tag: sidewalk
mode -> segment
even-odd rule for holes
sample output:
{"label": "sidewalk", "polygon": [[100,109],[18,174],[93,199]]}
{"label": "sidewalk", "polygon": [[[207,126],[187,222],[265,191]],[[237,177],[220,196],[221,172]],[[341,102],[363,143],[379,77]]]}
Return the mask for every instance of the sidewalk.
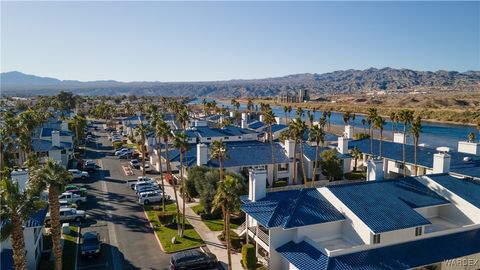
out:
{"label": "sidewalk", "polygon": [[[191,203],[186,203],[185,211],[187,220],[195,229],[205,243],[208,247],[210,251],[216,255],[219,262],[220,262],[224,269],[227,269],[228,261],[226,246],[216,237],[221,233],[219,232],[211,231],[201,220],[200,216],[197,215],[190,207],[199,204],[196,202]],[[243,268],[240,262],[241,260],[241,253],[233,253],[233,251],[231,255],[232,265],[232,269],[243,269]],[[173,200],[174,198],[174,194],[173,187],[166,182],[165,183],[165,190],[166,194],[170,195]],[[180,195],[178,191],[177,192],[180,207],[180,211],[182,210],[183,200]]]}

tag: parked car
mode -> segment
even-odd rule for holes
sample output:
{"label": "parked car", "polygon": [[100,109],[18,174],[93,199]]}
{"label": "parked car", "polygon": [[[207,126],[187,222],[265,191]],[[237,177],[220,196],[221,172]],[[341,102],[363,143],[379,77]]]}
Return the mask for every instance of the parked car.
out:
{"label": "parked car", "polygon": [[130,166],[137,169],[139,168],[141,164],[138,159],[132,159],[130,162]]}
{"label": "parked car", "polygon": [[[150,164],[146,163],[145,164],[145,172],[151,172],[152,168],[151,168]],[[139,170],[143,171],[143,164],[140,164],[139,169]]]}
{"label": "parked car", "polygon": [[88,172],[95,172],[96,168],[96,165],[94,161],[92,160],[86,160],[84,163],[84,169]]}
{"label": "parked car", "polygon": [[119,159],[126,159],[131,158],[132,154],[132,152],[125,152],[119,155],[118,156]]}
{"label": "parked car", "polygon": [[161,192],[144,192],[139,195],[139,203],[145,205],[156,202],[161,202],[163,197]]}
{"label": "parked car", "polygon": [[127,185],[132,189],[134,189],[136,184],[142,183],[143,182],[147,182],[154,183],[153,179],[152,179],[148,177],[139,176],[137,179],[133,180],[127,180]]}
{"label": "parked car", "polygon": [[[72,208],[67,207],[65,208],[61,208],[60,211],[60,221],[63,222],[68,222],[75,221],[77,222],[82,220],[85,219],[86,215],[85,211],[79,210]],[[50,220],[50,211],[46,216],[46,222],[48,223]]]}
{"label": "parked car", "polygon": [[122,142],[124,140],[122,138],[118,137],[112,137],[112,141],[111,139],[112,143],[118,142]]}
{"label": "parked car", "polygon": [[79,194],[75,194],[72,192],[64,192],[59,196],[59,200],[65,200],[70,203],[74,203],[78,205],[79,205],[87,201],[87,197],[86,196],[82,196]]}
{"label": "parked car", "polygon": [[98,256],[100,253],[101,245],[100,236],[98,232],[92,231],[91,232],[87,232],[82,235],[81,242],[81,255],[89,258]]}
{"label": "parked car", "polygon": [[115,151],[114,155],[115,153],[115,156],[118,156],[124,153],[134,151],[130,148],[122,148],[120,149],[116,151]]}
{"label": "parked car", "polygon": [[80,179],[84,180],[88,178],[89,178],[89,173],[87,171],[83,171],[76,169],[69,169],[71,170],[67,170],[72,174],[74,180],[75,179]]}
{"label": "parked car", "polygon": [[70,203],[66,200],[59,200],[60,206],[60,208],[75,208],[76,210],[77,206],[77,205],[73,203]]}
{"label": "parked car", "polygon": [[202,249],[194,249],[178,252],[173,254],[170,261],[170,269],[173,270],[201,269],[210,269],[218,266],[218,261],[216,257],[212,252],[206,251]]}
{"label": "parked car", "polygon": [[154,191],[161,191],[161,189],[158,185],[154,184],[150,184],[148,185],[140,185],[142,186],[137,185],[135,191],[138,195],[139,194],[143,192]]}
{"label": "parked car", "polygon": [[156,187],[158,188],[158,184],[157,186],[156,183],[148,181],[143,181],[145,182],[140,182],[134,185],[134,190],[138,193],[139,190],[143,188],[147,187],[151,188]]}

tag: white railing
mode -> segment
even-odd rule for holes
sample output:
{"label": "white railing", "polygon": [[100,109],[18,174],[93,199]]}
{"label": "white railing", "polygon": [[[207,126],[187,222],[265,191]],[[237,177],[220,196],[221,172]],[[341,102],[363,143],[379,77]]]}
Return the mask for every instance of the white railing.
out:
{"label": "white railing", "polygon": [[256,236],[261,240],[267,245],[269,245],[269,235],[261,230],[261,229],[257,227],[256,232]]}
{"label": "white railing", "polygon": [[238,235],[240,235],[245,231],[246,227],[246,221],[240,225],[236,230],[238,233]]}

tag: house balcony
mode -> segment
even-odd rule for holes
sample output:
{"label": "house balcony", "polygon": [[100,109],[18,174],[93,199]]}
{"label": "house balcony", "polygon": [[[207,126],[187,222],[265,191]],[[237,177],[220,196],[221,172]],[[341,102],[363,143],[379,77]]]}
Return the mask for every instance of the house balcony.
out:
{"label": "house balcony", "polygon": [[270,241],[269,232],[268,230],[260,226],[250,226],[252,227],[248,227],[248,235],[256,242],[261,245],[264,249],[269,250]]}

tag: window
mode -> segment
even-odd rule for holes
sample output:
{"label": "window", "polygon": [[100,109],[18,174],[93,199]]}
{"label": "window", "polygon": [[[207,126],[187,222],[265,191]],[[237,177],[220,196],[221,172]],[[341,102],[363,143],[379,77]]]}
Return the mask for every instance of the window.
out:
{"label": "window", "polygon": [[207,140],[211,140],[211,137],[208,137]]}
{"label": "window", "polygon": [[224,137],[225,140],[229,140],[229,137]]}
{"label": "window", "polygon": [[381,236],[380,234],[376,234],[374,235],[373,236],[373,244],[379,244],[380,242]]}
{"label": "window", "polygon": [[287,171],[289,167],[289,164],[287,163],[281,163],[283,164],[278,164],[278,171]]}
{"label": "window", "polygon": [[422,235],[422,227],[416,227],[415,230],[415,236],[419,236]]}

